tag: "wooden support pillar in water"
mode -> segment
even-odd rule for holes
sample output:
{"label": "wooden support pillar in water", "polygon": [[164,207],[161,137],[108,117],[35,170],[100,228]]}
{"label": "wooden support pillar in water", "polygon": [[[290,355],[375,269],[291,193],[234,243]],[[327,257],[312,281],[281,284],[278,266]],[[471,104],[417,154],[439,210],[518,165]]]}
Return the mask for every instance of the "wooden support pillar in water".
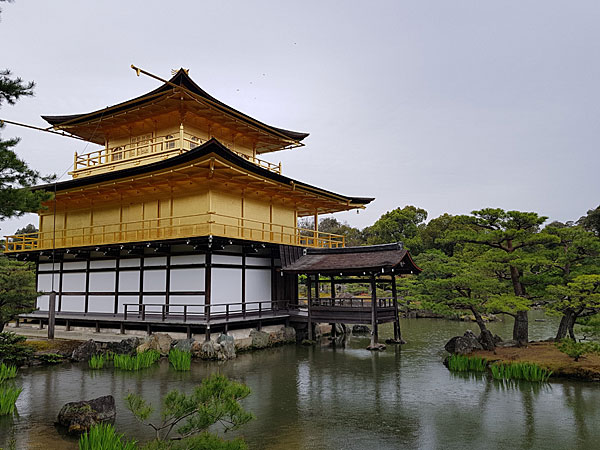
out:
{"label": "wooden support pillar in water", "polygon": [[376,283],[376,279],[374,273],[371,276],[371,323],[372,327],[371,346],[372,348],[378,344],[378,335],[377,312],[377,300]]}
{"label": "wooden support pillar in water", "polygon": [[396,278],[395,274],[392,274],[392,295],[394,303],[395,312],[394,329],[394,340],[400,342],[402,339],[400,324],[399,317],[399,310],[397,294]]}
{"label": "wooden support pillar in water", "polygon": [[[56,298],[56,291],[51,291],[49,298],[49,304],[48,327],[48,339],[54,339],[55,330]],[[42,324],[41,320],[39,324]]]}
{"label": "wooden support pillar in water", "polygon": [[308,315],[308,340],[313,340],[313,334],[311,312],[312,294],[311,289],[312,291],[311,275],[307,275],[307,293]]}

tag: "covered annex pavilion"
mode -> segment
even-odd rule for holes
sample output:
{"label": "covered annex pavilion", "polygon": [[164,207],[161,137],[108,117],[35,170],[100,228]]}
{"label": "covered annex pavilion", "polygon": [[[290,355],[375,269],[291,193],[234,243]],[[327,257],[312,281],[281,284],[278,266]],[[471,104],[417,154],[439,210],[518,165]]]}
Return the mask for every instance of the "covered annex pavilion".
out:
{"label": "covered annex pavilion", "polygon": [[[392,243],[379,245],[337,248],[305,248],[301,254],[282,254],[282,273],[292,275],[307,275],[308,340],[313,340],[313,323],[342,323],[361,324],[370,323],[372,328],[371,348],[378,347],[378,325],[382,323],[394,322],[394,343],[401,343],[401,338],[396,283],[396,276],[404,274],[419,274],[422,270],[413,261],[408,251],[404,249],[402,243]],[[336,298],[336,286],[345,284],[368,284],[370,288],[370,298],[358,297],[346,298]],[[377,284],[391,285],[392,297],[377,297]],[[320,283],[329,282],[331,286],[331,296],[327,298],[319,297]],[[323,281],[321,277],[328,277],[329,281]]]}

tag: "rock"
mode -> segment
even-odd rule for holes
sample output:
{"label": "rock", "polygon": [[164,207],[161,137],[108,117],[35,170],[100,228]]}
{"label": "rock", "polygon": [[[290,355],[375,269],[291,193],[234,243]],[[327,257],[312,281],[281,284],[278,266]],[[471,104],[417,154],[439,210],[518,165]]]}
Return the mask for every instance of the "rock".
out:
{"label": "rock", "polygon": [[316,344],[316,342],[315,340],[303,339],[301,343],[301,345],[306,346],[310,346]]}
{"label": "rock", "polygon": [[192,356],[203,359],[212,360],[225,360],[232,359],[236,357],[235,347],[233,338],[225,335],[221,335],[231,339],[224,339],[219,342],[214,341],[196,342],[193,343],[191,348]]}
{"label": "rock", "polygon": [[283,330],[283,339],[285,343],[292,343],[296,341],[296,330],[292,327],[284,327]]}
{"label": "rock", "polygon": [[503,342],[502,338],[498,335],[494,335],[493,338],[493,342],[497,345],[502,342]]}
{"label": "rock", "polygon": [[274,346],[282,343],[283,341],[283,329],[279,329],[268,333],[269,337],[269,342],[268,346]]}
{"label": "rock", "polygon": [[189,339],[184,339],[174,340],[171,347],[182,351],[190,352],[193,344],[195,341],[194,337]]}
{"label": "rock", "polygon": [[92,356],[98,352],[98,346],[94,340],[88,340],[82,344],[74,350],[71,356],[72,359],[79,362],[84,361],[88,361]]}
{"label": "rock", "polygon": [[354,325],[352,328],[352,333],[355,334],[364,334],[371,333],[371,328],[366,325]]}
{"label": "rock", "polygon": [[342,335],[349,334],[350,332],[350,328],[345,324],[341,324],[337,323],[332,325],[335,327],[335,331],[336,335]]}
{"label": "rock", "polygon": [[383,351],[386,349],[386,345],[379,343],[378,344],[370,345],[367,348],[367,350],[374,351]]}
{"label": "rock", "polygon": [[149,350],[155,350],[159,351],[162,355],[166,355],[169,353],[173,339],[167,334],[156,333],[150,336],[146,337],[142,343],[137,347],[136,351],[139,353]]}
{"label": "rock", "polygon": [[252,338],[252,347],[257,349],[264,348],[268,347],[270,343],[270,338],[269,333],[264,332],[253,329],[250,333],[250,337]]}
{"label": "rock", "polygon": [[109,421],[114,419],[116,415],[115,401],[113,396],[109,395],[86,401],[72,402],[65,404],[61,409],[58,415],[57,423],[67,428],[69,433],[82,433],[88,430],[92,426],[104,421]]}
{"label": "rock", "polygon": [[128,338],[115,342],[110,342],[106,344],[106,350],[112,352],[116,354],[133,354],[136,350],[136,348],[140,345],[141,339],[137,337]]}
{"label": "rock", "polygon": [[468,330],[461,336],[456,336],[450,339],[446,344],[444,348],[450,353],[454,353],[464,355],[471,353],[474,349],[482,350],[483,348],[478,339],[472,331]]}
{"label": "rock", "polygon": [[391,345],[402,345],[407,344],[405,343],[407,342],[402,339],[398,340],[394,339],[386,339],[385,342],[386,344]]}

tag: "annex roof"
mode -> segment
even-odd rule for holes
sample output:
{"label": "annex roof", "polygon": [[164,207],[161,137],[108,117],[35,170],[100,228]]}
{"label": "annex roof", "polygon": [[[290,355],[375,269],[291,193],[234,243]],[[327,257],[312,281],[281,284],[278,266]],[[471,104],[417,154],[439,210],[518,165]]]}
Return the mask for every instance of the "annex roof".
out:
{"label": "annex roof", "polygon": [[361,275],[371,273],[397,274],[418,273],[422,271],[413,261],[408,251],[404,249],[402,243],[387,244],[355,247],[333,248],[306,248],[303,253],[298,259],[282,268],[282,272],[294,274],[356,275]]}
{"label": "annex roof", "polygon": [[184,94],[200,101],[215,112],[223,114],[234,121],[242,123],[254,129],[258,129],[274,138],[291,141],[299,146],[301,141],[307,137],[309,133],[298,132],[275,127],[261,122],[229,106],[207,93],[190,78],[186,70],[181,68],[168,82],[154,90],[130,100],[92,112],[72,115],[45,115],[41,117],[56,129],[63,129],[75,135],[99,144],[103,144],[103,139],[95,132],[96,128],[89,125],[99,123],[101,120],[105,121],[114,116],[142,108],[151,105],[172,95],[174,90],[179,89]]}

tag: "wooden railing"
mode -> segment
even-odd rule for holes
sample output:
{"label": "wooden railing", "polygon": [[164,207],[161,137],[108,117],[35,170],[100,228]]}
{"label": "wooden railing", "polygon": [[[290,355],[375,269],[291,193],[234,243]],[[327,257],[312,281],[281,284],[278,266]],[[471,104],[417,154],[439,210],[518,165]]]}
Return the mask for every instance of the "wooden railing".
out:
{"label": "wooden railing", "polygon": [[[89,171],[90,173],[101,171],[113,170],[141,163],[143,159],[144,164],[178,155],[196,147],[206,142],[206,140],[180,130],[180,133],[152,137],[142,141],[98,150],[79,155],[75,152],[72,175],[76,177]],[[281,174],[281,163],[276,164],[239,152],[232,150],[241,157],[265,169]]]}
{"label": "wooden railing", "polygon": [[[363,308],[370,309],[372,301],[370,297],[333,298],[311,298],[311,307],[334,307],[357,308]],[[376,299],[377,309],[390,308],[394,308],[395,305],[393,297],[382,297]],[[308,305],[308,299],[299,299],[299,305]]]}
{"label": "wooden railing", "polygon": [[223,237],[273,243],[322,248],[337,248],[345,246],[345,236],[285,225],[270,223],[257,220],[207,212],[203,214],[165,217],[109,224],[87,226],[55,231],[6,236],[5,253],[21,252],[25,251],[101,245],[134,242],[139,242],[213,235]]}

